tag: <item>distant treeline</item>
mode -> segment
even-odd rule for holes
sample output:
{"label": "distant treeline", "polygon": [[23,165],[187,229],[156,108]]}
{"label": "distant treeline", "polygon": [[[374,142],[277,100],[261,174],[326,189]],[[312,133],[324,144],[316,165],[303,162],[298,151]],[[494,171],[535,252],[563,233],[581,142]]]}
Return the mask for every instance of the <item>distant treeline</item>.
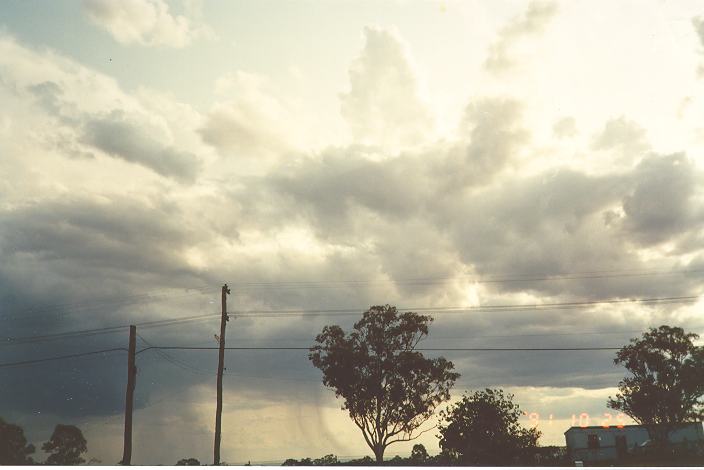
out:
{"label": "distant treeline", "polygon": [[[415,444],[410,456],[405,458],[397,455],[393,458],[384,460],[383,464],[377,464],[376,460],[370,456],[349,460],[341,460],[332,453],[319,458],[305,458],[298,460],[290,458],[283,462],[282,466],[373,466],[377,465],[392,466],[444,466],[463,465],[461,461],[448,453],[442,452],[436,455],[429,455],[425,447],[421,444]],[[570,464],[565,447],[553,446],[535,448],[533,455],[521,464],[526,465],[555,466],[566,466]]]}

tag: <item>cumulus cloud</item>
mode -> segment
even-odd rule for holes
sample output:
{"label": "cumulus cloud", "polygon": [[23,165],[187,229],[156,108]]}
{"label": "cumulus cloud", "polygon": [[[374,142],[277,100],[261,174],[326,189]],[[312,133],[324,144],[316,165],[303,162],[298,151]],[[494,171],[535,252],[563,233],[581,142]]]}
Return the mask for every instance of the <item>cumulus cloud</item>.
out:
{"label": "cumulus cloud", "polygon": [[184,182],[193,182],[198,172],[199,162],[194,155],[164,144],[153,138],[152,133],[128,120],[124,114],[118,111],[90,121],[86,123],[83,141],[91,146],[108,154],[149,168],[164,176],[171,177]]}
{"label": "cumulus cloud", "polygon": [[319,160],[310,159],[288,165],[272,176],[270,183],[275,190],[291,200],[292,204],[310,208],[316,228],[322,229],[324,234],[327,230],[342,231],[349,229],[348,224],[355,224],[354,217],[360,214],[355,209],[362,208],[370,210],[384,217],[396,220],[403,220],[415,213],[428,195],[422,190],[423,178],[417,173],[423,169],[416,168],[418,161],[412,157],[404,157],[387,161],[379,162],[364,156],[364,152],[357,152],[351,150],[338,152],[330,151]]}
{"label": "cumulus cloud", "polygon": [[459,141],[448,150],[448,157],[437,165],[437,177],[443,182],[446,190],[455,191],[471,186],[489,184],[494,177],[518,157],[530,137],[522,122],[522,104],[514,99],[501,97],[493,97],[480,99],[468,105],[459,129]]}
{"label": "cumulus cloud", "polygon": [[240,159],[245,158],[269,157],[300,148],[301,134],[305,133],[301,126],[300,117],[286,100],[274,90],[270,82],[265,78],[254,74],[238,71],[219,78],[214,85],[220,99],[209,112],[199,132],[203,140],[224,155],[230,155]]}
{"label": "cumulus cloud", "polygon": [[[700,51],[704,46],[704,18],[698,16],[699,17],[692,18],[692,24],[700,42]],[[700,77],[704,77],[704,64],[700,64],[697,72]]]}
{"label": "cumulus cloud", "polygon": [[83,11],[94,24],[105,30],[117,41],[123,44],[138,44],[146,46],[160,46],[181,48],[188,45],[197,38],[212,35],[212,31],[207,26],[198,23],[193,19],[186,16],[172,13],[167,3],[163,0],[131,0],[116,2],[108,0],[83,0]]}
{"label": "cumulus cloud", "polygon": [[195,134],[195,128],[183,129],[184,123],[199,120],[184,106],[174,106],[182,118],[175,123],[164,109],[155,108],[149,100],[149,94],[130,95],[124,92],[113,79],[49,51],[38,52],[22,46],[10,37],[0,37],[0,48],[3,52],[0,64],[4,79],[0,86],[7,94],[6,104],[12,115],[32,124],[24,126],[19,130],[30,145],[39,144],[42,151],[35,158],[47,159],[48,169],[58,162],[45,154],[54,154],[60,159],[67,157],[80,160],[91,159],[97,165],[96,156],[105,156],[138,165],[162,176],[183,183],[193,183],[200,172],[202,160],[193,151],[201,143],[187,137]]}
{"label": "cumulus cloud", "polygon": [[368,26],[364,31],[365,45],[360,55],[352,63],[349,70],[350,87],[348,91],[340,96],[342,114],[349,124],[356,142],[368,145],[376,145],[395,149],[413,146],[425,142],[434,132],[434,119],[423,99],[418,77],[407,47],[395,31]]}
{"label": "cumulus cloud", "polygon": [[619,159],[623,162],[632,162],[640,158],[644,153],[650,149],[650,146],[645,129],[633,121],[621,116],[622,117],[611,119],[606,122],[603,128],[594,138],[592,144],[592,149],[596,150],[611,151],[616,152]]}
{"label": "cumulus cloud", "polygon": [[556,121],[553,126],[553,135],[560,139],[564,139],[571,138],[578,134],[578,130],[576,124],[576,120],[572,117],[565,117]]}
{"label": "cumulus cloud", "polygon": [[513,49],[518,42],[528,37],[542,32],[557,13],[557,4],[552,1],[541,1],[533,0],[528,6],[524,13],[512,19],[499,33],[498,37],[489,49],[488,55],[483,66],[491,73],[501,73],[511,69],[515,66],[516,60],[513,54]]}
{"label": "cumulus cloud", "polygon": [[701,176],[691,160],[683,153],[664,156],[656,156],[643,160],[637,167],[633,176],[634,188],[623,198],[624,228],[632,237],[634,241],[647,245],[661,243],[699,229],[704,222],[702,208],[697,205],[695,197]]}

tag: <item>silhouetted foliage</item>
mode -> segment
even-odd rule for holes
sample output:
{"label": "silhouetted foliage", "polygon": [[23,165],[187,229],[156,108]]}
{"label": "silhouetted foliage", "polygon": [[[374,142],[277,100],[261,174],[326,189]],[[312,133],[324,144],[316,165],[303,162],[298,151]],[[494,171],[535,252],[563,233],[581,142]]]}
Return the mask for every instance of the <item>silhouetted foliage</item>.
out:
{"label": "silhouetted foliage", "polygon": [[86,461],[81,457],[87,450],[87,443],[80,429],[77,426],[57,424],[49,441],[43,444],[42,450],[50,454],[46,461],[46,464],[53,465],[79,465]]}
{"label": "silhouetted foliage", "polygon": [[320,466],[326,466],[335,465],[339,463],[338,459],[335,455],[331,454],[329,454],[313,461],[313,465]]}
{"label": "silhouetted foliage", "polygon": [[669,432],[675,428],[677,424],[689,421],[698,421],[704,418],[704,404],[701,399],[704,394],[704,347],[694,346],[693,341],[699,337],[693,333],[685,333],[682,328],[663,325],[656,329],[652,328],[639,339],[633,338],[630,344],[619,350],[613,364],[623,364],[631,375],[619,382],[619,391],[615,398],[609,397],[607,404],[609,408],[620,411],[631,417],[638,423],[646,426],[652,439],[661,445],[667,442]]}
{"label": "silhouetted foliage", "polygon": [[422,464],[426,463],[429,458],[428,452],[425,447],[421,444],[415,444],[412,450],[410,459],[412,463],[417,464]]}
{"label": "silhouetted foliage", "polygon": [[195,458],[189,458],[185,459],[180,459],[176,464],[176,466],[200,466],[201,464],[199,460]]}
{"label": "silhouetted foliage", "polygon": [[375,465],[375,460],[369,456],[366,456],[359,459],[356,459],[352,460],[342,463],[342,465],[347,466],[370,466]]}
{"label": "silhouetted foliage", "polygon": [[406,459],[403,458],[398,455],[395,455],[394,457],[384,462],[385,465],[394,466],[401,466],[406,465]]}
{"label": "silhouetted foliage", "polygon": [[28,444],[22,428],[15,424],[7,423],[0,417],[0,465],[25,465],[34,463],[30,455],[35,452],[35,448],[32,444]]}
{"label": "silhouetted foliage", "polygon": [[340,463],[337,457],[333,454],[329,454],[322,457],[313,460],[309,458],[304,458],[299,461],[294,459],[288,459],[283,462],[282,466],[330,466],[337,465]]}
{"label": "silhouetted foliage", "polygon": [[[333,455],[328,455],[319,459],[304,458],[300,460],[288,459],[281,466],[315,466],[319,465],[334,466],[431,466],[435,467],[444,466],[454,466],[463,465],[461,459],[445,449],[436,455],[429,455],[422,444],[415,444],[410,456],[405,458],[397,455],[380,463],[370,456],[345,461],[341,461]],[[566,447],[548,446],[546,447],[529,447],[515,459],[514,465],[529,466],[537,464],[541,466],[570,466],[571,462],[566,451]]]}
{"label": "silhouetted foliage", "polygon": [[[536,448],[534,463],[541,466],[570,466],[573,464],[567,452],[567,448],[563,446],[543,446]],[[531,462],[521,462],[521,465],[527,465]]]}
{"label": "silhouetted foliage", "polygon": [[338,325],[326,326],[318,336],[309,356],[314,365],[323,372],[323,384],[334,389],[336,396],[344,398],[344,407],[362,433],[366,442],[374,453],[377,462],[382,462],[385,449],[394,442],[413,440],[428,429],[413,435],[421,425],[431,417],[436,407],[450,397],[450,389],[459,374],[452,372],[453,364],[444,358],[427,359],[415,349],[421,339],[427,335],[432,318],[412,312],[399,313],[394,306],[372,306],[354,326],[354,330],[348,336]]}
{"label": "silhouetted foliage", "polygon": [[535,453],[540,432],[533,428],[524,428],[518,423],[522,414],[518,405],[513,403],[513,394],[504,395],[503,391],[498,389],[487,389],[470,395],[465,394],[460,402],[441,412],[441,420],[439,427],[440,448],[452,459],[463,465],[517,465],[532,461],[532,454]]}

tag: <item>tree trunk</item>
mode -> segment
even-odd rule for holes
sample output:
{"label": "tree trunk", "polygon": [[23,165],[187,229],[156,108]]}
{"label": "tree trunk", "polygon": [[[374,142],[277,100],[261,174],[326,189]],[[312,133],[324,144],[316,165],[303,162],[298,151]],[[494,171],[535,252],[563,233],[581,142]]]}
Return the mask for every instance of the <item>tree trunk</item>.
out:
{"label": "tree trunk", "polygon": [[384,447],[380,445],[378,445],[373,448],[376,459],[377,464],[382,464],[384,460],[383,458],[384,452]]}

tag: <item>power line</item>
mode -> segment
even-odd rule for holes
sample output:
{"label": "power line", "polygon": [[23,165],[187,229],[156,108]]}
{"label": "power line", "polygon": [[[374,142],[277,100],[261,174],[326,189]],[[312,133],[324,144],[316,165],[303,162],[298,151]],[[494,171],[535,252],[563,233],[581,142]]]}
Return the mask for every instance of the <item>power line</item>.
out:
{"label": "power line", "polygon": [[[5,343],[0,344],[0,346],[8,346],[57,340],[105,334],[117,333],[129,328],[129,324],[116,326],[64,332],[52,334],[21,337],[8,337]],[[210,319],[214,319],[219,314],[204,314],[193,316],[137,323],[134,325],[144,329],[155,328]]]}
{"label": "power line", "polygon": [[453,280],[465,280],[469,283],[485,284],[498,283],[535,282],[609,278],[663,276],[704,273],[704,270],[668,270],[640,269],[636,268],[628,270],[608,270],[550,274],[498,275],[505,277],[492,278],[488,276],[481,278],[464,276],[394,279],[353,280],[283,281],[272,281],[232,283],[238,290],[249,289],[333,288],[340,286],[391,283],[399,285],[412,284],[410,285],[441,283]]}
{"label": "power line", "polygon": [[[582,347],[560,348],[449,348],[417,348],[412,351],[441,352],[451,352],[455,351],[470,352],[504,352],[559,351],[607,351],[620,350],[620,347]],[[112,348],[107,349],[39,359],[4,363],[0,363],[0,368],[29,365],[47,362],[74,358],[116,351],[127,351],[127,348]],[[136,352],[138,354],[152,350],[218,350],[218,347],[195,347],[173,346],[148,346]],[[302,350],[309,351],[310,347],[226,347],[225,350],[266,350],[273,351]]]}
{"label": "power line", "polygon": [[[457,313],[495,311],[509,311],[567,309],[582,308],[599,305],[636,303],[647,304],[669,304],[695,302],[700,296],[679,296],[677,297],[666,297],[631,299],[617,299],[590,301],[535,304],[507,304],[463,307],[409,307],[397,308],[397,311],[404,312],[410,311],[419,312],[444,313]],[[232,316],[239,317],[255,316],[259,318],[269,316],[287,316],[320,315],[332,316],[341,315],[357,315],[367,309],[364,308],[348,309],[317,309],[259,310],[247,310],[230,312]]]}
{"label": "power line", "polygon": [[[416,307],[396,308],[402,312],[410,311],[438,313],[456,313],[479,312],[569,309],[582,308],[600,305],[633,303],[648,304],[667,304],[692,302],[698,300],[698,296],[681,296],[679,297],[667,297],[632,299],[617,299],[577,302],[548,303],[540,304],[508,304],[462,307]],[[236,317],[253,317],[257,318],[270,317],[303,316],[334,316],[359,315],[365,308],[355,309],[316,309],[268,310],[248,310],[231,312],[230,315]],[[38,342],[119,332],[130,325],[115,326],[35,336],[8,338],[3,346]],[[149,328],[160,327],[187,322],[217,318],[219,314],[213,313],[179,318],[137,323],[140,328]]]}
{"label": "power line", "polygon": [[[471,352],[488,351],[513,351],[517,352],[540,351],[610,351],[623,349],[620,347],[571,347],[561,348],[557,347],[549,348],[452,348],[447,347],[443,348],[416,348],[411,351],[434,351],[438,352],[449,351],[467,351]],[[136,355],[150,350],[218,350],[218,347],[197,347],[175,346],[150,346],[137,351]],[[279,350],[283,351],[290,350],[302,350],[309,351],[311,347],[292,347],[270,346],[262,346],[260,347],[226,347],[225,350]]]}
{"label": "power line", "polygon": [[[389,279],[353,280],[283,281],[270,281],[233,283],[238,290],[255,289],[287,288],[294,289],[324,288],[337,286],[374,284],[381,283],[393,283],[398,285],[411,284],[427,284],[440,283],[452,280],[465,280],[470,283],[486,284],[495,283],[530,282],[541,282],[571,280],[630,277],[668,276],[704,273],[704,270],[664,270],[637,268],[631,269],[586,271],[582,272],[566,272],[549,274],[537,273],[490,275],[481,278],[466,276]],[[35,317],[39,314],[100,308],[183,297],[210,292],[218,289],[208,286],[182,288],[193,292],[177,296],[166,294],[158,294],[168,289],[139,294],[128,295],[115,299],[107,299],[84,302],[68,302],[37,307],[32,307],[17,311],[15,316],[0,316],[4,320]],[[496,279],[491,276],[501,276]]]}
{"label": "power line", "polygon": [[[453,340],[465,340],[493,338],[540,337],[565,336],[607,335],[634,334],[642,333],[644,330],[626,330],[624,331],[589,331],[567,332],[545,333],[534,333],[516,334],[496,335],[492,334],[480,335],[456,336],[441,336],[429,333],[425,339],[426,341]],[[280,341],[315,341],[315,335],[304,337],[262,337],[258,338],[248,337],[236,337],[230,338],[234,341],[259,341],[263,340]]]}
{"label": "power line", "polygon": [[196,288],[187,288],[186,290],[196,291],[179,295],[167,294],[158,294],[158,292],[129,295],[114,299],[107,299],[82,302],[69,302],[29,308],[16,311],[14,316],[0,315],[0,320],[13,320],[46,316],[53,313],[66,315],[73,312],[107,308],[135,304],[180,298],[207,293],[209,291],[216,291],[211,287],[200,287]]}
{"label": "power line", "polygon": [[[215,375],[215,374],[193,366],[182,361],[172,356],[161,350],[154,350],[161,358],[183,370],[200,375]],[[155,346],[148,341],[137,332],[137,337],[150,348]]]}
{"label": "power line", "polygon": [[68,359],[92,355],[110,352],[119,351],[127,351],[127,348],[113,348],[109,349],[106,349],[81,353],[59,356],[55,356],[46,358],[31,360],[13,362],[5,363],[0,363],[0,368],[19,366],[28,365],[47,362]]}

